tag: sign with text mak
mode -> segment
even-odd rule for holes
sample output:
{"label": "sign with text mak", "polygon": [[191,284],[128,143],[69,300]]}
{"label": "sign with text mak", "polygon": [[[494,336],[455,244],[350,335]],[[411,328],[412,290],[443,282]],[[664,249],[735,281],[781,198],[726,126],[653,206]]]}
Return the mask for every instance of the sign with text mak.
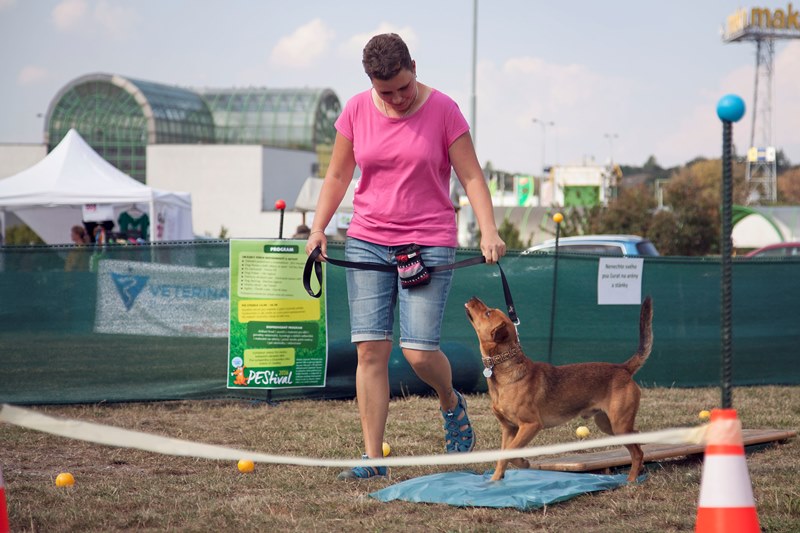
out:
{"label": "sign with text mak", "polygon": [[231,389],[244,388],[256,388],[325,387],[327,365],[327,338],[325,292],[317,299],[309,296],[302,285],[302,274],[306,259],[304,240],[278,240],[232,239],[230,243],[230,322],[227,387]]}

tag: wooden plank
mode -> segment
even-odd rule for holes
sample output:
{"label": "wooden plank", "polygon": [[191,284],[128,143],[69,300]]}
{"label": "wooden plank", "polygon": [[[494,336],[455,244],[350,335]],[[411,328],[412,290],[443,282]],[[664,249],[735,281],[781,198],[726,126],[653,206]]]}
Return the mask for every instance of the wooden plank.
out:
{"label": "wooden plank", "polygon": [[[530,468],[544,470],[582,472],[602,470],[631,464],[629,452],[623,447],[610,450],[595,452],[581,453],[565,456],[544,458],[540,460],[532,459]],[[693,445],[646,444],[642,446],[645,463],[684,457],[704,453],[704,448],[703,444]],[[761,444],[783,441],[797,437],[797,432],[792,430],[750,430],[745,429],[742,434],[745,447]]]}

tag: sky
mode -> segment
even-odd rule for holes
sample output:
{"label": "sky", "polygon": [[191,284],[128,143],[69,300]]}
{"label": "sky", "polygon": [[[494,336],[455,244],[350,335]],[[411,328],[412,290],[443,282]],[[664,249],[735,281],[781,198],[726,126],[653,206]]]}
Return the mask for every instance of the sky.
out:
{"label": "sky", "polygon": [[[471,124],[480,162],[511,173],[539,173],[543,165],[617,162],[640,167],[652,154],[663,168],[679,165],[698,157],[720,158],[722,126],[716,114],[717,103],[726,93],[742,96],[747,108],[744,118],[733,127],[737,153],[745,153],[750,143],[756,56],[754,42],[723,44],[720,31],[728,16],[741,7],[788,8],[788,2],[764,0],[744,5],[732,0],[609,1],[478,0],[475,20],[473,0],[406,0],[402,2],[347,0],[0,0],[0,143],[42,142],[45,113],[60,89],[79,76],[102,72],[188,88],[305,87],[331,88],[342,102],[371,86],[361,66],[361,50],[372,35],[392,31],[406,39],[416,64],[419,80],[454,98]],[[772,110],[772,142],[795,164],[800,163],[800,39],[775,41]],[[473,117],[473,73],[475,110]]]}

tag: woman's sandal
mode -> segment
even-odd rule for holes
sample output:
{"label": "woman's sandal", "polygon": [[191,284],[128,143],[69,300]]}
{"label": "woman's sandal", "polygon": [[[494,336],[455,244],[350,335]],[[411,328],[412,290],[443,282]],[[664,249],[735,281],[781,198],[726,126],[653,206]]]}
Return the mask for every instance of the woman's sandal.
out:
{"label": "woman's sandal", "polygon": [[454,391],[457,398],[457,404],[453,409],[445,411],[440,410],[444,419],[444,425],[446,444],[446,453],[452,453],[469,452],[474,448],[475,442],[474,433],[467,414],[466,407],[466,402],[460,392]]}
{"label": "woman's sandal", "polygon": [[[388,470],[386,466],[375,466],[373,467],[355,467],[343,471],[338,474],[337,479],[342,480],[351,480],[366,479],[376,477],[386,477]],[[362,459],[370,459],[366,454],[362,455]]]}

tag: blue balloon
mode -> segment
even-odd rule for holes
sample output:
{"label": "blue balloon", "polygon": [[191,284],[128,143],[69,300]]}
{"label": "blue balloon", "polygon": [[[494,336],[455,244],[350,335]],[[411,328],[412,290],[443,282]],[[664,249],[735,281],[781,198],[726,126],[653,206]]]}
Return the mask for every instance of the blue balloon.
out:
{"label": "blue balloon", "polygon": [[734,94],[727,94],[720,99],[717,105],[717,115],[721,120],[729,122],[736,122],[741,119],[745,112],[745,104],[742,98]]}

